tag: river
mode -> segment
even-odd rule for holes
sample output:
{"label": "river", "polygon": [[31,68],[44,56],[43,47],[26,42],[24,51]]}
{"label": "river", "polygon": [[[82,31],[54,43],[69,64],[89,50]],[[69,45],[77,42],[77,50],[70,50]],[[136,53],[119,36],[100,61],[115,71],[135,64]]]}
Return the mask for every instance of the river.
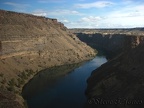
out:
{"label": "river", "polygon": [[90,75],[93,70],[97,68],[104,63],[108,61],[107,60],[105,56],[97,56],[92,60],[88,61],[84,63],[79,64],[55,67],[56,68],[48,69],[44,70],[35,76],[24,88],[22,94],[24,98],[27,102],[29,108],[83,108],[86,101],[85,92],[86,87],[87,85],[86,81]]}

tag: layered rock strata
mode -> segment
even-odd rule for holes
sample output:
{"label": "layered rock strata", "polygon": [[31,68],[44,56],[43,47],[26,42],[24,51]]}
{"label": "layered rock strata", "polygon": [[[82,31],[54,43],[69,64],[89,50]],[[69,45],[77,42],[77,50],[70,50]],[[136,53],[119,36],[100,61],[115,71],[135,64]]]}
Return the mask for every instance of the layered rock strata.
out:
{"label": "layered rock strata", "polygon": [[20,93],[23,86],[35,74],[41,70],[47,68],[60,65],[76,63],[86,60],[90,59],[95,55],[95,51],[84,43],[79,40],[76,36],[69,32],[65,26],[61,23],[57,21],[57,19],[46,18],[44,17],[36,16],[29,14],[19,13],[8,11],[0,10],[0,87],[1,89],[11,91],[15,93]]}
{"label": "layered rock strata", "polygon": [[[104,51],[107,54],[108,58],[111,58],[122,52],[124,52],[130,50],[132,48],[133,48],[142,42],[143,44],[144,36],[140,35],[134,35],[124,34],[120,33],[122,34],[117,34],[117,31],[116,34],[102,33],[91,33],[93,34],[89,33],[91,34],[81,33],[75,33],[80,40],[86,43],[90,46],[98,50],[100,49]],[[102,29],[101,32],[103,31]]]}
{"label": "layered rock strata", "polygon": [[[144,56],[143,58],[144,52],[144,36],[134,31],[130,32],[136,35],[132,35],[129,32],[129,34],[124,31],[122,31],[118,34],[114,34],[110,33],[110,31],[104,34],[102,34],[106,31],[101,30],[100,33],[93,33],[95,34],[87,33],[76,33],[79,38],[83,41],[92,46],[96,48],[100,47],[107,51],[111,54],[115,53],[115,56],[114,56],[106,63],[101,66],[97,69],[93,71],[91,75],[88,79],[87,81],[88,85],[86,91],[86,95],[88,99],[87,103],[85,107],[88,108],[143,108],[144,106],[144,75]],[[137,28],[137,31],[144,32],[143,30],[138,30]],[[118,33],[119,29],[118,31],[114,32]]]}
{"label": "layered rock strata", "polygon": [[[106,63],[107,64],[104,64],[100,67],[97,70],[93,71],[91,75],[87,81],[88,85],[86,92],[89,102],[87,108],[96,108],[94,107],[101,108],[138,108],[136,107],[143,108],[144,106],[144,80],[144,56],[143,58],[144,52],[144,45],[142,44],[141,44],[136,47],[128,51],[129,52],[122,53]],[[94,102],[98,100],[101,103],[96,103]]]}

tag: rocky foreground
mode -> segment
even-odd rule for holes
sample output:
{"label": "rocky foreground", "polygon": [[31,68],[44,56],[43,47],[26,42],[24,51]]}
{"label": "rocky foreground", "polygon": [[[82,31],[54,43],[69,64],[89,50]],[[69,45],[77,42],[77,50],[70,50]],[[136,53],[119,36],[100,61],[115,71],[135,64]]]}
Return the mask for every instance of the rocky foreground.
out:
{"label": "rocky foreground", "polygon": [[[0,91],[0,104],[0,108],[12,108],[18,106],[18,104],[23,107],[23,100],[19,94],[21,94],[22,87],[37,73],[41,70],[51,67],[60,65],[77,63],[86,60],[90,59],[96,54],[94,50],[93,49],[82,42],[73,34],[69,32],[65,26],[61,23],[57,21],[57,19],[46,18],[44,17],[36,16],[29,14],[19,13],[8,11],[0,10]],[[11,99],[11,94],[12,96],[16,95],[15,97]]]}

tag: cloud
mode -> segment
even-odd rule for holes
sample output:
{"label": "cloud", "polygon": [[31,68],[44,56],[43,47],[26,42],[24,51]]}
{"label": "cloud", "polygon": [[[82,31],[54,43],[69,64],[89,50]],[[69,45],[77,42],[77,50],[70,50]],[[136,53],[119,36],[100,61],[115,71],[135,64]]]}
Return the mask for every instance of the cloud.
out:
{"label": "cloud", "polygon": [[94,17],[95,16],[88,16],[90,17],[85,17],[81,18],[81,21],[88,22],[96,22],[102,19],[102,18],[98,16]]}
{"label": "cloud", "polygon": [[[69,20],[69,19],[62,22],[69,28],[128,28],[139,27],[143,27],[144,25],[144,11],[143,13],[144,8],[144,4],[142,3],[133,2],[128,1],[129,3],[127,6],[125,3],[124,5],[122,1],[121,4],[115,4],[113,8],[112,6],[112,10],[108,11],[105,11],[103,15],[103,13],[99,15],[98,13],[94,14],[88,13],[87,15],[89,16],[82,17],[84,16],[79,16],[77,20]],[[87,14],[82,14],[85,15]]]}
{"label": "cloud", "polygon": [[42,3],[51,3],[49,2],[58,3],[62,3],[66,1],[64,0],[40,0],[37,2]]}
{"label": "cloud", "polygon": [[67,23],[69,23],[69,21],[65,19],[66,20],[62,20],[62,22]]}
{"label": "cloud", "polygon": [[113,17],[117,18],[124,17],[122,18],[127,17],[139,17],[137,16],[141,17],[139,16],[144,16],[143,9],[144,11],[144,5],[139,5],[135,6],[123,7],[122,9],[115,11],[110,11],[112,12],[108,13],[108,17]]}
{"label": "cloud", "polygon": [[125,5],[128,5],[134,2],[131,0],[124,0],[121,2]]}
{"label": "cloud", "polygon": [[65,16],[72,15],[82,15],[77,11],[73,10],[69,10],[61,9],[63,10],[58,9],[60,10],[54,10],[50,11],[48,10],[38,9],[36,10],[35,10],[31,13],[34,15],[40,16],[53,17],[57,18],[67,15]]}
{"label": "cloud", "polygon": [[71,21],[70,23],[70,21],[67,23],[63,23],[69,28],[97,28],[99,25],[99,21],[103,19],[102,18],[98,16],[89,16],[81,18],[79,20],[75,21]]}
{"label": "cloud", "polygon": [[34,10],[32,13],[33,15],[42,16],[50,17],[54,17],[58,18],[59,16],[70,15],[78,15],[81,14],[77,11],[73,10],[67,10],[61,9],[63,10],[58,9],[60,10],[56,10],[48,11],[50,10],[36,9],[38,10]]}
{"label": "cloud", "polygon": [[107,7],[113,5],[114,5],[114,3],[109,1],[96,1],[98,2],[88,3],[80,4],[76,4],[75,7],[80,8],[87,8],[85,9],[92,8],[102,8]]}
{"label": "cloud", "polygon": [[43,10],[39,9],[40,10],[36,10],[31,14],[38,16],[47,16],[47,12]]}
{"label": "cloud", "polygon": [[70,23],[71,22],[66,19],[64,19],[59,21],[63,23],[66,24]]}
{"label": "cloud", "polygon": [[64,15],[80,15],[80,13],[79,12],[74,10],[70,10],[62,9],[63,10],[57,9],[59,10],[48,11],[48,15],[58,16],[61,15],[59,16]]}
{"label": "cloud", "polygon": [[10,2],[6,2],[3,4],[11,6],[15,9],[13,10],[22,11],[23,11],[27,8],[31,6],[28,4],[24,4],[20,3],[22,4],[18,3]]}
{"label": "cloud", "polygon": [[117,27],[115,28],[124,27],[137,27],[144,26],[144,15],[143,11],[144,9],[144,5],[140,4],[142,5],[136,5],[132,4],[127,6],[126,6],[118,9],[114,11],[109,12],[106,14],[105,15],[105,19],[102,20],[101,23],[106,24],[106,22],[108,26],[108,24],[112,27]]}
{"label": "cloud", "polygon": [[79,22],[71,22],[67,24],[64,24],[69,28],[97,28],[99,25],[97,23],[93,23]]}
{"label": "cloud", "polygon": [[77,27],[84,28],[128,28],[139,27],[143,27],[144,25],[144,11],[143,13],[144,8],[144,4],[138,4],[124,5],[123,8],[121,4],[119,5],[121,6],[110,11],[108,11],[104,14],[101,14],[101,16],[97,16],[91,15],[84,17],[80,18],[77,22],[73,22],[66,25],[70,28],[79,28]]}

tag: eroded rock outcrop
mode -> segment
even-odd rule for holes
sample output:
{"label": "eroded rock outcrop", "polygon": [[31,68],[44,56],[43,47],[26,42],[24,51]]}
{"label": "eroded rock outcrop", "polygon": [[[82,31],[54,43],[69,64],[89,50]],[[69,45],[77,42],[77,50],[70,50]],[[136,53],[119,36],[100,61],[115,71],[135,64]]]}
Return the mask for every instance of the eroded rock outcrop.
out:
{"label": "eroded rock outcrop", "polygon": [[112,34],[111,32],[105,33],[104,31],[104,34],[102,29],[101,32],[102,33],[89,33],[81,32],[83,33],[78,33],[75,31],[77,33],[75,33],[80,40],[86,43],[90,46],[98,50],[100,49],[103,50],[110,59],[120,53],[123,52],[127,51],[135,47],[141,43],[143,43],[144,37],[144,36],[140,35],[132,35],[125,33],[127,34],[121,33],[122,34],[117,34],[117,33],[115,30],[116,34]]}
{"label": "eroded rock outcrop", "polygon": [[87,60],[94,56],[95,54],[94,50],[78,39],[75,35],[71,34],[63,24],[57,21],[57,19],[53,19],[26,14],[19,13],[8,11],[0,10],[0,88],[6,90],[12,91],[15,93],[20,93],[23,86],[30,78],[39,71],[46,68],[61,65],[68,64],[77,63],[81,61]]}
{"label": "eroded rock outcrop", "polygon": [[[137,108],[135,107],[143,108],[144,106],[144,81],[144,56],[143,58],[144,52],[144,45],[140,45],[135,48],[125,53],[124,53],[109,61],[105,64],[101,66],[101,67],[94,71],[93,71],[91,76],[88,80],[88,86],[86,92],[86,94],[88,98],[91,102],[93,104],[88,104],[88,108],[92,108],[97,106],[99,108],[105,108],[109,107],[114,108]],[[112,103],[104,104],[101,103],[97,104],[94,103],[94,98],[95,100],[97,99],[108,100],[105,102],[112,101]]]}
{"label": "eroded rock outcrop", "polygon": [[[111,53],[109,54],[116,53],[116,55],[111,58],[108,62],[104,64],[100,67],[92,72],[91,76],[89,77],[87,81],[88,85],[86,91],[86,95],[88,99],[88,101],[86,105],[86,108],[143,108],[144,106],[144,56],[143,58],[144,52],[144,42],[143,29],[137,29],[137,33],[134,28],[134,30],[129,30],[128,34],[125,30],[120,32],[120,30],[116,31],[115,29],[115,33],[111,33],[111,31],[106,30],[96,31],[99,33],[92,33],[93,30],[88,32],[86,32],[86,30],[81,31],[84,33],[76,33],[79,38],[83,41],[92,46],[95,48],[99,47]],[[134,34],[136,35],[131,35]]]}

